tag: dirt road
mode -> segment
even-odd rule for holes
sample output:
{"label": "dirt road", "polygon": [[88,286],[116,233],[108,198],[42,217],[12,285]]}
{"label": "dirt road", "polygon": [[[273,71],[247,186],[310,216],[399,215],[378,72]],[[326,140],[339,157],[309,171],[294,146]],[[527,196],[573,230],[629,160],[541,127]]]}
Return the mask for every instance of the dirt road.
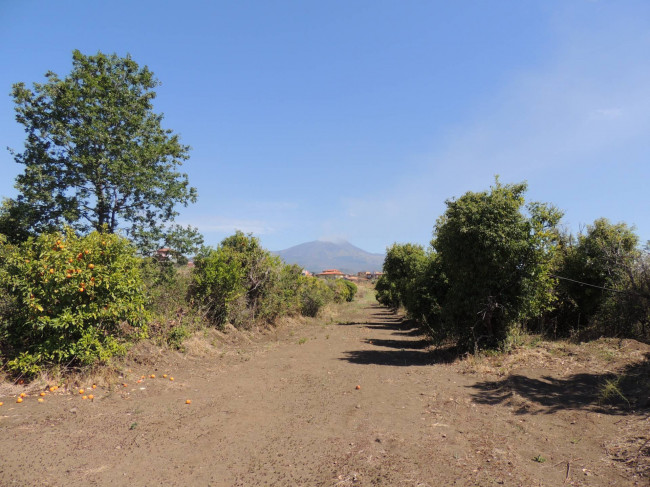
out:
{"label": "dirt road", "polygon": [[[395,315],[373,304],[369,293],[357,303],[347,305],[338,318],[285,329],[262,340],[229,346],[201,357],[179,354],[150,365],[132,366],[132,372],[110,390],[101,386],[94,390],[94,400],[82,400],[77,391],[49,394],[41,404],[31,395],[18,405],[13,397],[0,397],[0,475],[0,485],[101,485],[294,486],[591,485],[645,485],[648,479],[635,478],[607,453],[611,440],[622,428],[641,418],[598,411],[588,401],[564,403],[560,393],[542,400],[520,387],[520,393],[499,397],[500,378],[468,369],[467,364],[427,350],[427,343]],[[547,372],[518,370],[530,389]],[[163,373],[173,374],[175,381],[162,377]]]}

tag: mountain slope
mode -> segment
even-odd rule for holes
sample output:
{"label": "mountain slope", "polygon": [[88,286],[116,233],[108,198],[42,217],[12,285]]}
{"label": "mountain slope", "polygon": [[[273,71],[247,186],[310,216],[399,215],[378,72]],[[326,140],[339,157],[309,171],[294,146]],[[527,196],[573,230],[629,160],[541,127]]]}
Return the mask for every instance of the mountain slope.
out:
{"label": "mountain slope", "polygon": [[381,271],[385,255],[367,252],[347,242],[338,243],[321,241],[311,241],[284,250],[272,252],[289,264],[296,264],[310,271],[318,273],[325,269],[337,269],[345,273],[356,273],[362,271]]}

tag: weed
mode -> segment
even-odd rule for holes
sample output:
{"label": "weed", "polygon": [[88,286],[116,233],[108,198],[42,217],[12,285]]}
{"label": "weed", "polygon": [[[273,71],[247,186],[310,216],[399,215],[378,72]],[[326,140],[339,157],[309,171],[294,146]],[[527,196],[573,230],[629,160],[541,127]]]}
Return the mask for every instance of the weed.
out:
{"label": "weed", "polygon": [[535,457],[532,458],[532,460],[539,463],[543,463],[546,462],[546,458],[544,457],[540,454]]}
{"label": "weed", "polygon": [[304,337],[302,338],[298,341],[299,346],[300,345],[301,345],[307,342],[308,339],[306,337]]}
{"label": "weed", "polygon": [[137,422],[133,422],[133,424],[132,422],[129,428],[131,430],[133,430],[137,428],[138,424]]}
{"label": "weed", "polygon": [[179,350],[183,350],[183,341],[189,336],[189,332],[184,325],[180,325],[172,328],[169,332],[167,338],[167,344],[174,349]]}
{"label": "weed", "polygon": [[619,398],[623,400],[630,406],[630,402],[629,401],[622,392],[620,388],[620,383],[623,376],[617,376],[607,380],[601,385],[599,389],[598,396],[599,403],[609,402],[614,398]]}

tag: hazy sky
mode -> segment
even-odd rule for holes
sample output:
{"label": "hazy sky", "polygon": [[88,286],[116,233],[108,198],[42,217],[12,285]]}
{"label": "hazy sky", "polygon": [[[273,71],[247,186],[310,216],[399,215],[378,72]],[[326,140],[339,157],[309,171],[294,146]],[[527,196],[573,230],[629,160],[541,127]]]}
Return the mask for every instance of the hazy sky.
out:
{"label": "hazy sky", "polygon": [[65,76],[71,69],[72,51],[131,54],[136,62],[149,67],[161,82],[154,110],[165,113],[164,126],[175,131],[193,151],[183,168],[200,195],[197,204],[181,209],[180,222],[198,226],[213,246],[236,229],[254,233],[273,251],[311,240],[343,238],[367,250],[380,253],[394,241],[428,243],[437,217],[445,211],[444,199],[489,188],[498,173],[502,182],[529,181],[529,199],[552,202],[565,211],[564,223],[574,231],[600,217],[635,225],[642,240],[650,239],[650,11],[649,1],[548,0],[534,1],[322,1],[110,1],[0,1],[0,196],[15,196],[14,177],[22,170],[4,147],[23,148],[24,128],[15,121],[10,93],[12,82],[42,82],[48,69]]}

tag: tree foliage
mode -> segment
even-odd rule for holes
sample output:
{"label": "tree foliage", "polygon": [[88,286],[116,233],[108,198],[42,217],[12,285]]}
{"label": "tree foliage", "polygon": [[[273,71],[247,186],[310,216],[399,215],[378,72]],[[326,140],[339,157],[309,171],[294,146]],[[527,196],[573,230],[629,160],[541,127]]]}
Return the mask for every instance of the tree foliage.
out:
{"label": "tree foliage", "polygon": [[554,281],[550,276],[557,234],[555,227],[561,216],[560,212],[551,206],[539,203],[532,203],[525,207],[526,184],[502,185],[497,181],[490,191],[466,193],[458,199],[446,201],[447,211],[437,220],[431,250],[427,252],[420,246],[409,244],[392,246],[388,251],[384,265],[384,275],[378,283],[378,300],[392,306],[404,306],[409,316],[420,322],[429,333],[439,340],[453,339],[465,348],[505,346],[518,325],[550,308],[554,299]]}
{"label": "tree foliage", "polygon": [[636,326],[646,326],[649,317],[650,283],[647,254],[639,250],[639,238],[630,227],[623,223],[613,224],[606,219],[602,218],[597,220],[575,239],[569,237],[558,267],[558,273],[567,279],[560,280],[558,288],[562,301],[557,313],[560,319],[555,331],[563,335],[567,335],[594,327],[600,333],[611,335],[630,335]]}
{"label": "tree foliage", "polygon": [[449,286],[443,306],[443,319],[453,326],[455,336],[463,343],[474,346],[503,344],[516,326],[550,308],[553,301],[554,280],[550,277],[553,248],[556,234],[553,230],[561,218],[561,213],[552,207],[538,203],[528,205],[529,216],[524,214],[526,183],[502,185],[497,181],[489,192],[468,192],[458,199],[446,201],[447,211],[437,222],[433,244]]}
{"label": "tree foliage", "polygon": [[343,301],[352,299],[353,291],[346,283],[330,288],[327,283],[316,278],[303,276],[300,268],[283,264],[279,257],[273,255],[261,246],[257,238],[239,231],[224,239],[216,249],[204,248],[195,259],[195,265],[190,292],[193,299],[206,310],[206,314],[213,324],[220,327],[228,323],[238,327],[246,327],[259,322],[271,323],[281,315],[300,313],[307,316],[315,316],[326,303],[336,299]]}
{"label": "tree foliage", "polygon": [[131,244],[124,238],[117,235],[93,232],[84,237],[77,237],[69,227],[65,234],[55,233],[41,235],[16,246],[0,242],[0,291],[13,299],[11,304],[0,317],[0,345],[10,368],[22,373],[35,374],[43,365],[62,364],[91,364],[97,361],[105,361],[115,354],[125,352],[124,339],[144,334],[147,318],[144,290],[140,272],[140,263]]}
{"label": "tree foliage", "polygon": [[72,72],[63,78],[52,72],[46,73],[46,83],[34,83],[32,90],[23,83],[14,84],[12,92],[17,121],[24,126],[27,135],[24,152],[14,153],[15,161],[24,166],[24,172],[17,177],[18,202],[29,209],[29,226],[37,233],[58,228],[64,223],[83,233],[106,228],[112,234],[122,227],[143,252],[150,252],[158,248],[168,235],[184,233],[196,237],[195,229],[175,227],[171,233],[169,225],[177,214],[176,205],[196,201],[196,190],[190,186],[186,175],[176,170],[188,157],[189,147],[181,143],[178,135],[161,126],[163,116],[153,111],[154,88],[160,84],[147,67],[140,67],[129,55],[122,57],[100,53],[91,57],[74,50]]}

